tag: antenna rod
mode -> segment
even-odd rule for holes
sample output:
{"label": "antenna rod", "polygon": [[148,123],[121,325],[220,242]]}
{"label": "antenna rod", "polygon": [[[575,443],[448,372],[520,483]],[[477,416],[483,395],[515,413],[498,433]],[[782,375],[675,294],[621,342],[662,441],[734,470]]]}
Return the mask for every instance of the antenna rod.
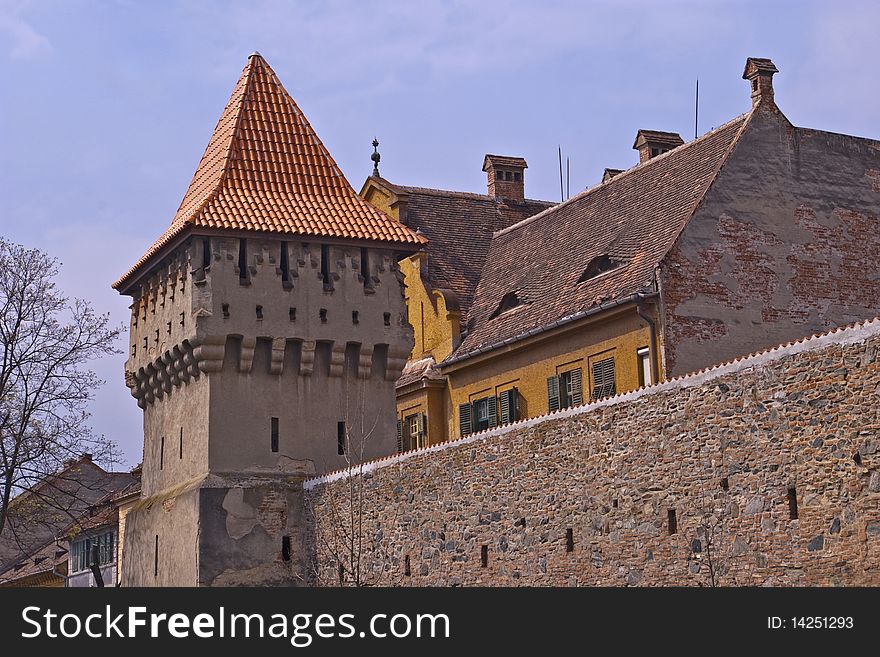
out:
{"label": "antenna rod", "polygon": [[560,144],[558,149],[559,157],[559,167],[560,185],[561,201],[565,201],[564,194],[563,182],[562,161],[561,146]]}
{"label": "antenna rod", "polygon": [[699,98],[699,81],[697,78],[696,83],[695,106],[695,120],[694,135],[694,139],[696,139],[698,135],[698,120]]}

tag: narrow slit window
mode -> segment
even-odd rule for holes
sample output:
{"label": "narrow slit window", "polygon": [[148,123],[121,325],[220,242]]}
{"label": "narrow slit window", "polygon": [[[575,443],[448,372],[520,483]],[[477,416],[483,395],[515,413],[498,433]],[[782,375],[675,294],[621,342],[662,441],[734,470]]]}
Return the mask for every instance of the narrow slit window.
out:
{"label": "narrow slit window", "polygon": [[725,477],[721,479],[721,486],[722,490],[726,491],[729,490],[729,481],[727,477]]}
{"label": "narrow slit window", "polygon": [[330,264],[329,245],[323,244],[321,246],[321,258],[320,263],[322,280],[325,287],[330,286]]}
{"label": "narrow slit window", "polygon": [[289,319],[292,323],[296,321],[296,308],[294,307],[290,307],[289,310]]}
{"label": "narrow slit window", "polygon": [[263,319],[263,309],[262,305],[257,305],[256,308],[256,317],[259,321]]}
{"label": "narrow slit window", "polygon": [[574,546],[573,529],[568,527],[566,530],[566,552],[574,552]]}
{"label": "narrow slit window", "polygon": [[321,308],[319,311],[319,316],[320,320],[323,324],[327,322],[327,309]]}
{"label": "narrow slit window", "polygon": [[797,492],[795,486],[788,489],[787,495],[789,507],[790,519],[798,519],[798,515]]}
{"label": "narrow slit window", "polygon": [[488,565],[488,545],[481,545],[481,567],[485,569]]}
{"label": "narrow slit window", "polygon": [[206,270],[210,267],[211,263],[211,255],[210,238],[202,238],[202,267]]}
{"label": "narrow slit window", "polygon": [[355,310],[356,311],[352,311],[352,321],[355,325],[359,324],[359,312]]}
{"label": "narrow slit window", "polygon": [[404,558],[404,576],[411,577],[411,566],[410,557],[407,553]]}
{"label": "narrow slit window", "polygon": [[222,306],[222,313],[224,318],[229,318],[230,314],[229,305],[228,303],[223,303]]}
{"label": "narrow slit window", "polygon": [[288,248],[287,242],[281,242],[280,251],[280,262],[281,278],[283,283],[290,283],[290,272]]}
{"label": "narrow slit window", "polygon": [[391,313],[386,311],[383,315],[383,319],[385,327],[386,326],[390,326],[391,324]]}
{"label": "narrow slit window", "polygon": [[346,427],[344,421],[339,421],[337,424],[337,447],[338,455],[344,455],[346,452]]}
{"label": "narrow slit window", "polygon": [[363,279],[363,284],[366,289],[372,287],[372,281],[370,276],[369,257],[369,250],[366,248],[361,248],[360,253],[360,272]]}
{"label": "narrow slit window", "polygon": [[272,452],[279,452],[279,418],[275,417],[271,417],[271,434],[270,443]]}
{"label": "narrow slit window", "polygon": [[179,459],[182,460],[183,456],[183,427],[180,428],[179,439]]}
{"label": "narrow slit window", "polygon": [[162,470],[164,466],[164,456],[165,438],[163,435],[160,439],[160,470]]}
{"label": "narrow slit window", "polygon": [[668,534],[672,535],[677,533],[677,520],[676,511],[673,509],[668,509]]}
{"label": "narrow slit window", "polygon": [[154,552],[154,577],[158,577],[158,559],[159,539],[158,535],[155,535]]}
{"label": "narrow slit window", "polygon": [[239,240],[239,255],[238,259],[239,277],[241,281],[248,279],[247,254],[247,240],[243,238]]}
{"label": "narrow slit window", "polygon": [[289,562],[291,559],[291,541],[289,535],[283,535],[282,538],[282,560],[285,562]]}

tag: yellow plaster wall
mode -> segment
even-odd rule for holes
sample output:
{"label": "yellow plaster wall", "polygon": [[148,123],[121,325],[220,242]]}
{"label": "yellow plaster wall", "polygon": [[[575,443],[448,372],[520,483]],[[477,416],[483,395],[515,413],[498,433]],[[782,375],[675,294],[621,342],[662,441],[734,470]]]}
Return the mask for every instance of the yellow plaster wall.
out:
{"label": "yellow plaster wall", "polygon": [[637,316],[633,307],[626,311],[571,331],[563,335],[542,340],[515,351],[498,353],[496,357],[450,373],[448,379],[449,411],[447,417],[448,439],[459,438],[458,405],[487,396],[495,396],[512,387],[518,387],[520,402],[520,420],[548,413],[547,378],[578,367],[583,371],[583,402],[589,401],[592,389],[591,365],[594,361],[614,355],[617,394],[639,387],[637,349],[649,346],[650,336],[649,330]]}
{"label": "yellow plaster wall", "polygon": [[457,345],[459,334],[459,312],[448,310],[444,296],[436,291],[429,291],[423,283],[420,272],[420,260],[425,255],[417,254],[400,261],[400,268],[404,276],[406,288],[405,294],[409,321],[414,331],[414,346],[411,356],[412,361],[433,355],[435,362],[440,362],[449,356]]}

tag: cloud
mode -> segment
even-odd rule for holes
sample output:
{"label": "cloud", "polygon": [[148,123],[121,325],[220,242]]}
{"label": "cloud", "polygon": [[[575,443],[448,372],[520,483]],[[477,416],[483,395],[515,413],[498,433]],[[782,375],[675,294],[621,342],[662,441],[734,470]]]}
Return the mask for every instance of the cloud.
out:
{"label": "cloud", "polygon": [[5,5],[0,8],[0,41],[7,50],[9,57],[15,60],[26,60],[41,57],[50,53],[52,49],[49,39],[35,30],[32,26],[21,17],[23,5],[14,6]]}

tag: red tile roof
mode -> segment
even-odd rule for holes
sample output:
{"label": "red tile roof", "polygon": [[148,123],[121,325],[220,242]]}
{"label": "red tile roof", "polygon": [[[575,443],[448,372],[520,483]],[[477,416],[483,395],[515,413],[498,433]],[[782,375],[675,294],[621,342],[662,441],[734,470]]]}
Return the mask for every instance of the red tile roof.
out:
{"label": "red tile roof", "polygon": [[[651,288],[654,271],[694,211],[748,120],[748,113],[686,144],[619,174],[569,200],[494,234],[470,310],[461,346],[442,365],[457,362],[515,340],[547,326],[561,323],[586,311]],[[503,297],[514,292],[520,305],[496,314]],[[590,266],[603,260],[593,276],[582,278]]]}
{"label": "red tile roof", "polygon": [[419,248],[426,240],[363,200],[351,186],[301,111],[264,59],[257,53],[251,55],[212,136],[183,200],[168,229],[123,277],[112,286],[122,288],[146,262],[187,229],[227,229],[385,242],[406,246],[410,251]]}

